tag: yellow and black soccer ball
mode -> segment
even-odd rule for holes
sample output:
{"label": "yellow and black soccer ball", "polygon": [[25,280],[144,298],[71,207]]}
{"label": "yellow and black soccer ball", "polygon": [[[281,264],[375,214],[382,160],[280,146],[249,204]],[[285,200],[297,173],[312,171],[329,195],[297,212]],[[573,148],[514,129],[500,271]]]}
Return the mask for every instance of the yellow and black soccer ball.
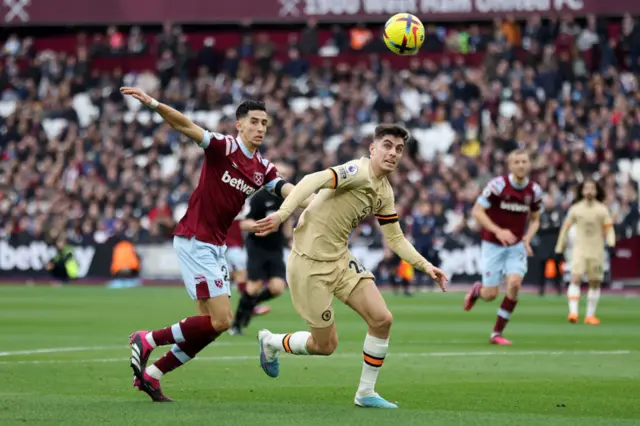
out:
{"label": "yellow and black soccer ball", "polygon": [[393,53],[400,55],[411,55],[416,53],[420,48],[424,41],[425,36],[425,32],[423,24],[416,16],[406,13],[400,13],[393,16],[386,22],[383,34],[383,38],[386,45]]}

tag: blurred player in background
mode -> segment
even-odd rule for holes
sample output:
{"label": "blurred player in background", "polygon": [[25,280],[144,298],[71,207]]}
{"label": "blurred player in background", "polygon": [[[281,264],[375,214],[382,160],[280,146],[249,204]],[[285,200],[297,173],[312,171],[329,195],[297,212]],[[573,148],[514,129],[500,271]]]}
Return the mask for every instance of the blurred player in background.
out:
{"label": "blurred player in background", "polygon": [[498,177],[490,181],[479,197],[471,212],[473,216],[483,228],[481,249],[482,263],[482,283],[476,283],[466,297],[464,303],[464,310],[469,311],[479,298],[490,302],[499,295],[499,283],[506,277],[507,290],[498,312],[496,321],[489,343],[501,345],[510,345],[511,341],[503,337],[503,332],[517,304],[519,291],[528,268],[528,256],[532,256],[531,241],[539,227],[542,192],[540,186],[529,179],[530,163],[529,154],[523,150],[517,150],[510,153],[508,160],[510,175]]}
{"label": "blurred player in background", "polygon": [[227,249],[225,257],[230,270],[230,279],[235,285],[239,293],[242,294],[246,291],[247,271],[247,254],[244,247],[242,230],[240,224],[245,215],[244,209],[234,220],[228,230],[226,240]]}
{"label": "blurred player in background", "polygon": [[[175,109],[154,99],[139,89],[131,88],[121,88],[121,93],[133,97],[159,114],[171,127],[199,144],[204,151],[204,160],[199,182],[188,202],[188,209],[174,231],[174,244],[183,278],[187,291],[196,304],[198,315],[187,318],[166,328],[153,331],[138,331],[132,334],[130,342],[132,347],[131,366],[134,372],[134,386],[148,394],[153,401],[162,402],[172,401],[161,391],[160,382],[162,376],[186,363],[231,326],[232,316],[230,301],[229,274],[225,257],[227,233],[234,219],[242,210],[247,197],[263,187],[284,198],[294,187],[280,178],[274,165],[262,158],[257,150],[263,141],[267,130],[268,118],[264,104],[260,102],[246,101],[240,104],[236,111],[236,121],[237,137],[215,133],[204,130]],[[156,346],[173,345],[170,351],[152,365],[145,365]],[[153,308],[143,302],[142,309]]]}
{"label": "blurred player in background", "polygon": [[[249,209],[249,200],[247,200],[243,209],[232,223],[227,233],[227,246],[226,257],[227,263],[230,268],[230,279],[234,284],[239,294],[242,295],[246,292],[247,284],[247,252],[244,246],[244,236],[241,227],[241,222],[245,219]],[[269,312],[270,308],[266,306],[256,306],[252,315],[262,315]],[[228,331],[232,334],[233,327]]]}
{"label": "blurred player in background", "polygon": [[365,269],[348,249],[349,236],[362,220],[373,214],[378,220],[389,248],[416,268],[429,274],[444,290],[447,278],[443,272],[424,259],[405,237],[400,227],[395,207],[393,190],[387,177],[399,165],[409,133],[403,128],[393,125],[380,125],[375,129],[373,142],[370,147],[370,156],[308,175],[301,180],[277,212],[258,222],[258,229],[264,234],[276,231],[284,223],[299,204],[317,191],[321,190],[302,215],[294,232],[293,248],[287,263],[287,276],[293,304],[299,315],[308,322],[311,332],[302,331],[286,334],[273,334],[267,330],[261,330],[258,335],[261,351],[261,365],[266,374],[273,378],[279,375],[278,355],[282,351],[297,355],[331,355],[338,344],[332,301],[335,296],[359,314],[369,326],[363,349],[363,368],[359,387],[354,398],[355,406],[382,408],[398,408],[395,404],[388,402],[375,392],[377,376],[387,353],[392,316],[374,281],[374,275]]}
{"label": "blurred player in background", "polygon": [[[254,312],[260,304],[282,294],[286,287],[286,271],[283,254],[284,249],[291,234],[291,221],[287,221],[284,226],[277,231],[266,236],[259,236],[254,233],[249,233],[246,240],[247,254],[249,258],[247,289],[239,301],[233,325],[229,332],[233,335],[242,335],[242,329],[247,327]],[[243,230],[250,231],[256,226],[256,221],[273,213],[280,208],[283,200],[265,191],[260,191],[248,200],[249,207],[246,215],[240,223]],[[283,163],[275,163],[283,179],[287,180],[291,178],[294,170],[287,164]]]}
{"label": "blurred player in background", "polygon": [[571,281],[567,293],[569,305],[569,313],[568,320],[572,323],[578,322],[580,292],[580,287],[583,276],[587,277],[589,288],[587,295],[587,311],[584,324],[598,325],[600,321],[596,316],[596,310],[600,296],[600,287],[604,277],[605,249],[605,241],[611,259],[614,255],[615,243],[615,235],[612,218],[608,209],[603,202],[605,197],[604,191],[594,180],[587,180],[578,185],[576,201],[569,211],[561,229],[555,251],[558,257],[561,258],[566,246],[567,235],[571,227],[575,225],[575,237],[571,257]]}
{"label": "blurred player in background", "polygon": [[556,260],[555,251],[558,236],[562,223],[562,218],[564,214],[559,207],[555,206],[553,200],[549,195],[544,196],[540,217],[540,228],[535,239],[534,254],[534,259],[541,271],[539,284],[539,296],[544,295],[548,281],[553,281],[557,294],[562,295],[563,290],[562,273]]}

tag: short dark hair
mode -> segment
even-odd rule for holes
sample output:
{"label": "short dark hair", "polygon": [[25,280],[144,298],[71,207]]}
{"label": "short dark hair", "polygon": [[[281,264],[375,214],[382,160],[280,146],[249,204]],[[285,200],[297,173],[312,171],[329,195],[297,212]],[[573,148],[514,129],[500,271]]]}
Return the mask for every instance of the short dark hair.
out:
{"label": "short dark hair", "polygon": [[596,200],[600,202],[605,202],[606,194],[604,189],[600,183],[594,179],[588,178],[581,182],[580,182],[576,189],[576,194],[575,203],[584,200],[583,191],[585,185],[590,182],[594,184],[596,188]]}
{"label": "short dark hair", "polygon": [[376,127],[374,131],[374,141],[379,140],[386,136],[400,137],[406,144],[410,136],[408,130],[403,127],[399,125],[393,124],[381,124]]}
{"label": "short dark hair", "polygon": [[264,103],[260,101],[248,100],[249,101],[244,101],[240,104],[236,110],[236,120],[240,120],[248,115],[250,111],[266,111],[266,107]]}
{"label": "short dark hair", "polygon": [[527,149],[523,148],[518,148],[509,152],[508,157],[508,159],[511,159],[516,156],[521,155],[525,155],[530,159],[531,159],[531,155],[529,151]]}

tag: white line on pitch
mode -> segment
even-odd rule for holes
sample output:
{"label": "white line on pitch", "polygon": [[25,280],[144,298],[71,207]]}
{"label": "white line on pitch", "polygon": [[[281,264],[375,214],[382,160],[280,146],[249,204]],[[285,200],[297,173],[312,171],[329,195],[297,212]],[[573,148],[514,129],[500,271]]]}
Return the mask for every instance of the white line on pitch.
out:
{"label": "white line on pitch", "polygon": [[6,357],[8,356],[23,355],[44,354],[51,353],[74,352],[83,351],[95,351],[106,350],[121,349],[126,346],[87,346],[85,347],[70,347],[48,348],[33,349],[27,350],[23,350],[0,352],[0,357]]}
{"label": "white line on pitch", "polygon": [[[69,347],[47,348],[26,349],[22,350],[8,351],[0,352],[0,357],[5,357],[23,355],[30,355],[56,353],[93,351],[110,350],[117,350],[129,348],[131,347],[127,345],[115,346],[89,346]],[[226,347],[241,346],[257,346],[256,341],[236,341],[234,342],[226,341],[216,342],[211,347],[218,347],[222,346]],[[442,340],[440,341],[426,341],[427,344],[435,345],[452,344],[468,344],[468,340]],[[361,343],[361,340],[342,340],[341,343]],[[425,344],[425,341],[405,341],[406,344]]]}
{"label": "white line on pitch", "polygon": [[[397,353],[390,353],[388,357],[459,357],[482,356],[527,356],[542,355],[546,356],[571,355],[627,355],[633,352],[628,350],[604,351],[597,351],[521,351],[517,352],[501,351],[450,352]],[[97,359],[53,360],[34,360],[12,361],[0,361],[0,365],[29,364],[48,364],[69,363],[73,364],[96,363],[108,363],[125,362],[129,360],[128,358],[99,358]],[[193,360],[199,361],[232,361],[257,360],[259,356],[214,356],[198,357]],[[345,358],[352,358],[359,357],[359,354],[337,354],[329,357],[313,357],[314,359]],[[308,357],[293,357],[290,359],[311,359]]]}

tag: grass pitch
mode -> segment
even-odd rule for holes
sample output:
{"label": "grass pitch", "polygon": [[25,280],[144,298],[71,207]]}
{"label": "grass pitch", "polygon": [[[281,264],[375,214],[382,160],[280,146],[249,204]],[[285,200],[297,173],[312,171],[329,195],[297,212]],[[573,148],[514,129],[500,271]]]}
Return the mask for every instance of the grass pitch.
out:
{"label": "grass pitch", "polygon": [[336,318],[340,339],[339,349],[329,358],[281,356],[281,377],[272,380],[260,370],[255,332],[264,326],[277,333],[307,329],[292,309],[288,295],[271,303],[272,313],[254,320],[246,338],[223,336],[188,365],[163,378],[164,391],[178,401],[172,404],[152,404],[144,394],[131,388],[132,374],[128,364],[128,335],[134,330],[164,327],[196,312],[183,288],[143,288],[124,290],[83,287],[52,288],[0,286],[0,425],[186,425],[203,424],[228,425],[421,425],[640,425],[640,299],[603,295],[599,308],[600,327],[567,324],[565,297],[524,295],[505,334],[515,342],[511,348],[487,345],[498,305],[481,303],[470,313],[461,311],[462,294],[420,294],[413,298],[385,296],[395,316],[390,351],[377,383],[380,394],[401,406],[398,410],[369,410],[353,408],[352,402],[361,371],[361,350],[366,327],[357,316],[336,302]]}

